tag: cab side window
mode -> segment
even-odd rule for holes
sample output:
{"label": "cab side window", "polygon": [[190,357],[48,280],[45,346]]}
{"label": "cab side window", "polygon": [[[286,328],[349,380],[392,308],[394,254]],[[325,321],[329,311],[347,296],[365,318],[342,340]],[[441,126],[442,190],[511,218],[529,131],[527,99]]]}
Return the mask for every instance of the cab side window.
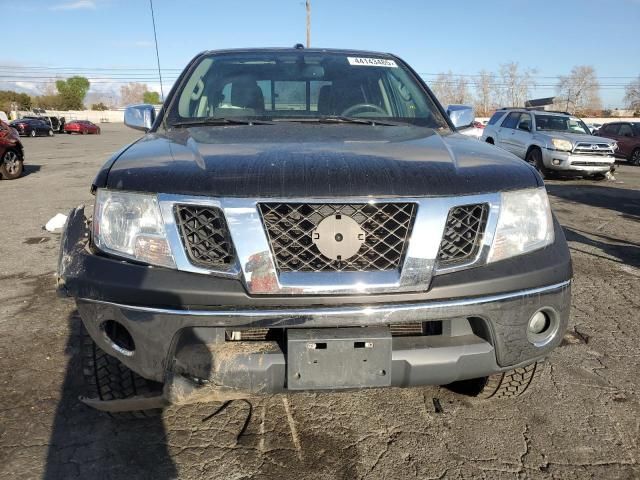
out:
{"label": "cab side window", "polygon": [[631,126],[628,124],[621,124],[619,128],[618,135],[622,137],[629,137],[633,136],[633,132]]}
{"label": "cab side window", "polygon": [[617,135],[619,130],[620,124],[608,124],[603,127],[604,132],[608,134]]}
{"label": "cab side window", "polygon": [[531,131],[531,127],[532,123],[531,116],[530,114],[522,113],[519,119],[517,128],[520,130],[527,131]]}
{"label": "cab side window", "polygon": [[497,111],[499,112],[495,112],[491,117],[488,122],[488,125],[493,125],[498,122],[499,119],[503,117],[504,113],[504,111]]}
{"label": "cab side window", "polygon": [[507,115],[506,119],[502,122],[501,127],[506,128],[514,129],[517,127],[521,114],[522,113],[516,112],[512,112]]}

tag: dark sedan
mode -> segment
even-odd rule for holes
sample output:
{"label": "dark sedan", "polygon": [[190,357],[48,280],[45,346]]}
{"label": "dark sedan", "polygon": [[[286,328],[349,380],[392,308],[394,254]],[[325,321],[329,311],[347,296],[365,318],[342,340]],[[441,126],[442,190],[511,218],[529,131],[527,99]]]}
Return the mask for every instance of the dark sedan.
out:
{"label": "dark sedan", "polygon": [[101,132],[99,127],[93,123],[89,121],[83,120],[77,120],[66,123],[64,127],[65,132],[69,134],[73,133],[84,134],[100,134]]}
{"label": "dark sedan", "polygon": [[29,136],[33,137],[38,136],[53,136],[54,134],[53,130],[50,125],[41,120],[35,119],[22,119],[13,121],[10,125],[18,131],[19,135],[24,136]]}
{"label": "dark sedan", "polygon": [[624,158],[633,165],[640,166],[640,122],[612,122],[604,125],[598,130],[598,136],[612,139],[617,141],[618,149],[615,155]]}

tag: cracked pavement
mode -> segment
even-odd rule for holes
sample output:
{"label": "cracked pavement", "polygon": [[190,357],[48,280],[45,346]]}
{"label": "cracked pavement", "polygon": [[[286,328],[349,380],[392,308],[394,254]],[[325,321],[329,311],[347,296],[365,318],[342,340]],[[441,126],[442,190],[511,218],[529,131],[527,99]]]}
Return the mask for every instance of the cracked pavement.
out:
{"label": "cracked pavement", "polygon": [[0,182],[0,369],[0,478],[72,479],[77,478],[223,479],[482,478],[589,478],[628,479],[640,477],[640,335],[638,331],[640,271],[640,168],[621,165],[614,181],[548,181],[552,204],[569,240],[575,268],[571,321],[562,347],[556,349],[544,365],[543,374],[531,392],[513,401],[485,402],[459,396],[443,388],[382,389],[339,394],[307,393],[264,397],[252,402],[252,412],[246,431],[238,437],[250,409],[245,402],[233,402],[222,413],[207,419],[220,405],[215,403],[168,408],[161,418],[141,421],[116,421],[77,402],[83,392],[79,350],[79,321],[72,302],[55,297],[54,282],[59,236],[42,230],[42,225],[58,212],[66,213],[74,206],[93,203],[88,188],[97,168],[115,150],[138,135],[122,126],[105,124],[102,135],[24,139],[28,173],[20,180]]}

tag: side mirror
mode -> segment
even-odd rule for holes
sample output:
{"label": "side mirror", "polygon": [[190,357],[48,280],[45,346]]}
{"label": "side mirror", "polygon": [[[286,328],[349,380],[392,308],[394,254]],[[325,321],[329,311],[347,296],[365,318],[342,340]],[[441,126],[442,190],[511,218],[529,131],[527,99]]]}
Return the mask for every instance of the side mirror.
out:
{"label": "side mirror", "polygon": [[137,130],[141,130],[146,132],[150,129],[154,122],[156,117],[156,113],[154,107],[148,104],[141,104],[139,105],[134,105],[126,107],[124,114],[124,122],[126,126]]}
{"label": "side mirror", "polygon": [[530,132],[531,130],[530,126],[526,124],[520,124],[518,127],[519,130],[521,130],[525,131]]}
{"label": "side mirror", "polygon": [[462,129],[466,128],[471,127],[475,118],[475,113],[473,107],[465,105],[449,105],[446,110],[454,126],[458,129]]}

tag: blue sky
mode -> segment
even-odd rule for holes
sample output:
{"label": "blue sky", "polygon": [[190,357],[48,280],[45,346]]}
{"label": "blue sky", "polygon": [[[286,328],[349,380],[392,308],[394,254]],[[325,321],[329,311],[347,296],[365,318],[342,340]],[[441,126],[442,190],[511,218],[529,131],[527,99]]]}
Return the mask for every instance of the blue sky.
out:
{"label": "blue sky", "polygon": [[[573,65],[593,65],[604,86],[601,93],[605,106],[621,107],[624,89],[618,86],[640,75],[640,0],[488,0],[435,2],[423,0],[312,0],[312,46],[358,48],[393,52],[407,61],[420,73],[433,74],[450,70],[458,74],[475,74],[482,69],[497,71],[502,63],[517,61],[523,67],[536,68],[540,85],[555,84],[554,76],[568,73]],[[0,52],[0,88],[7,88],[6,81],[21,81],[25,88],[33,88],[45,81],[37,78],[61,70],[24,68],[29,67],[72,67],[62,73],[78,73],[73,69],[153,69],[156,65],[148,0],[0,0],[3,22],[4,47]],[[290,46],[305,39],[305,9],[303,0],[254,0],[234,1],[154,0],[161,61],[169,81],[198,52],[207,49],[270,46]],[[157,88],[153,70],[104,70],[91,73],[111,78],[142,80]],[[106,79],[95,83],[94,89],[119,89],[117,81],[111,84]],[[541,96],[554,94],[553,88],[540,86],[535,93]],[[26,78],[7,77],[7,66],[15,66],[14,72]],[[12,21],[4,15],[9,11],[15,13]],[[29,41],[32,32],[37,34],[38,41]]]}

